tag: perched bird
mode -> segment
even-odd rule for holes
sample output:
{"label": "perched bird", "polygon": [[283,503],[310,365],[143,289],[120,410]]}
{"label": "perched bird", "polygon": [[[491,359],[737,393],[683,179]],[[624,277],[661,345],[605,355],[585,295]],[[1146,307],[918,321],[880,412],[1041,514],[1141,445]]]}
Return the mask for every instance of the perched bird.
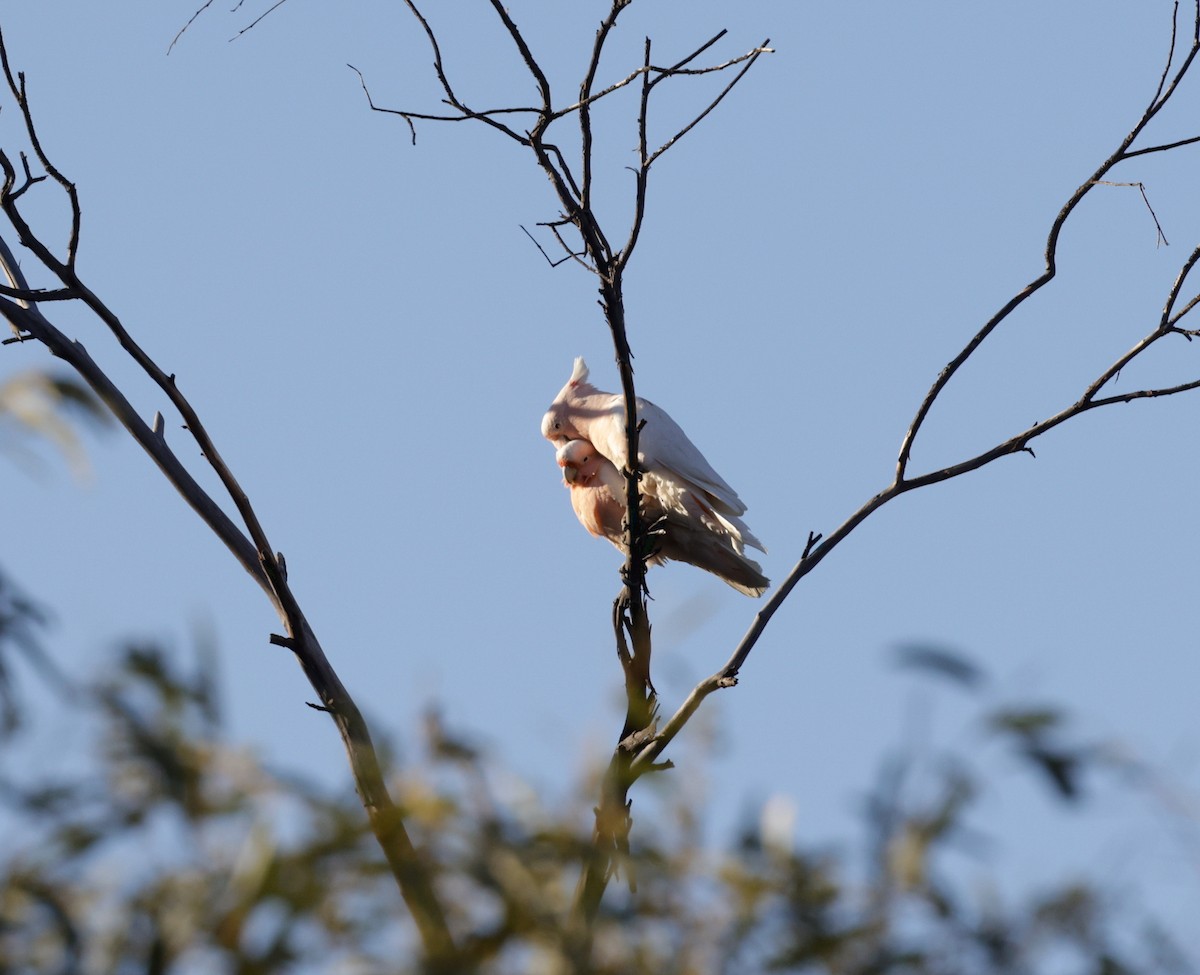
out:
{"label": "perched bird", "polygon": [[626,507],[624,478],[611,462],[598,453],[593,445],[583,440],[571,440],[560,446],[556,453],[556,460],[562,471],[565,486],[569,487],[572,506],[581,524],[593,536],[606,538],[619,548],[623,545],[623,523]]}
{"label": "perched bird", "polygon": [[[648,564],[657,565],[670,560],[686,562],[711,572],[742,593],[752,596],[761,596],[769,584],[757,563],[745,556],[743,547],[729,530],[727,520],[706,516],[702,508],[692,511],[664,506],[658,497],[642,492],[642,511],[649,524],[651,547]],[[623,475],[586,440],[571,440],[559,447],[556,455],[578,519],[592,535],[606,538],[624,553],[625,484]]]}
{"label": "perched bird", "polygon": [[[640,466],[643,474],[640,484],[644,515],[651,525],[655,547],[650,564],[671,560],[684,561],[711,572],[747,595],[760,596],[769,584],[759,565],[744,554],[746,545],[766,551],[739,516],[747,509],[734,490],[720,477],[669,414],[639,396],[638,402]],[[578,357],[570,380],[557,396],[542,421],[542,434],[558,446],[557,458],[571,492],[572,504],[581,523],[593,534],[610,540],[623,551],[622,523],[625,510],[625,485],[621,470],[627,463],[623,396],[600,391],[589,383],[586,362]]]}

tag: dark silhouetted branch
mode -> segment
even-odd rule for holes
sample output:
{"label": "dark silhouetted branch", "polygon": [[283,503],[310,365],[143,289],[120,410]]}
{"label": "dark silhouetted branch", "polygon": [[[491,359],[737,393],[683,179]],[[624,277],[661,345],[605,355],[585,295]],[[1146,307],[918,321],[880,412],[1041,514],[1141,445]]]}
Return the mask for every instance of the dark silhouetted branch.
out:
{"label": "dark silhouetted branch", "polygon": [[[399,810],[388,792],[366,722],[325,655],[288,584],[283,559],[271,545],[253,506],[209,435],[196,410],[178,386],[175,375],[166,373],[135,341],[114,312],[78,277],[75,264],[82,215],[74,185],[52,165],[41,145],[28,104],[24,77],[11,71],[3,38],[0,34],[0,60],[11,93],[21,110],[27,136],[41,165],[68,195],[72,218],[66,261],[59,260],[26,220],[20,208],[22,191],[30,185],[30,178],[19,184],[17,169],[8,153],[0,149],[4,183],[0,191],[0,207],[20,241],[63,286],[50,292],[32,290],[6,241],[0,236],[0,268],[9,283],[0,296],[0,312],[18,332],[44,344],[50,352],[71,365],[157,465],[164,475],[267,594],[286,631],[272,640],[291,648],[340,733],[368,820],[418,927],[432,971],[453,972],[454,944],[427,865],[411,843]],[[69,339],[48,320],[36,302],[48,300],[75,301],[86,307],[105,325],[121,347],[167,396],[234,505],[241,523],[240,528],[199,484],[166,442],[160,413],[149,426],[79,342]]]}

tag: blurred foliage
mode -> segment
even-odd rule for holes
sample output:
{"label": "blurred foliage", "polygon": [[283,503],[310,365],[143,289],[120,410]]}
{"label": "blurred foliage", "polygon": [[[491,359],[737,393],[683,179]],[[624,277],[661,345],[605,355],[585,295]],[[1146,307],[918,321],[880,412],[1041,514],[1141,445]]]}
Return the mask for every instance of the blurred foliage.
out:
{"label": "blurred foliage", "polygon": [[32,471],[39,470],[42,462],[32,444],[43,442],[54,446],[68,463],[73,474],[80,479],[86,478],[90,471],[78,428],[85,425],[94,430],[104,430],[115,422],[110,412],[88,387],[75,378],[50,374],[39,370],[31,370],[13,375],[0,383],[0,454]]}
{"label": "blurred foliage", "polygon": [[[32,723],[13,720],[0,776],[0,973],[421,972],[405,910],[351,792],[330,792],[295,774],[281,774],[224,739],[213,653],[202,647],[188,668],[155,645],[130,645],[96,677],[54,693],[68,696],[92,752],[75,755],[57,746],[54,767],[41,767]],[[596,930],[594,970],[599,973],[1157,973],[1194,970],[1163,932],[1108,892],[1080,879],[1007,905],[994,887],[963,866],[968,820],[983,785],[979,770],[954,749],[917,762],[907,745],[886,757],[866,803],[863,849],[839,852],[794,844],[794,816],[786,800],[772,799],[745,824],[730,848],[716,853],[704,841],[695,797],[672,796],[678,786],[668,776],[654,801],[642,799],[629,860],[611,887]],[[421,767],[393,780],[415,836],[437,865],[439,885],[464,948],[463,970],[500,973],[569,972],[562,926],[589,833],[589,784],[566,810],[550,809],[475,743],[447,729],[436,711],[426,715]],[[1050,708],[983,714],[982,733],[1010,742],[1050,795],[1080,803],[1077,778],[1099,760],[1097,749],[1067,747],[1064,716]],[[976,688],[984,677],[964,661],[910,654],[902,662]],[[0,628],[0,662],[33,643],[28,625],[36,616]],[[1048,774],[1046,754],[1071,755],[1071,773]],[[10,710],[21,700],[7,683]]]}
{"label": "blurred foliage", "polygon": [[34,665],[55,684],[62,687],[62,682],[45,655],[37,638],[39,628],[47,622],[44,611],[22,594],[6,576],[0,573],[0,745],[19,728],[23,713],[12,668],[18,657]]}

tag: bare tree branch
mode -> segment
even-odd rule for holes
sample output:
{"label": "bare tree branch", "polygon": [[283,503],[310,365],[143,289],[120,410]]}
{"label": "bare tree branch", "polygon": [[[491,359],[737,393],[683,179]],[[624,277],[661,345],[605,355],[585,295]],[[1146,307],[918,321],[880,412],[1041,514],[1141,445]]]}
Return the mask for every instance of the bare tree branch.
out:
{"label": "bare tree branch", "polygon": [[1125,160],[1138,156],[1152,153],[1165,152],[1184,146],[1194,144],[1200,141],[1200,136],[1195,136],[1165,144],[1152,146],[1135,150],[1127,151],[1124,155]]}
{"label": "bare tree branch", "polygon": [[[270,7],[240,30],[230,39],[231,42],[240,37],[255,27],[260,23],[268,16],[282,6],[287,0],[276,0]],[[240,1],[238,6],[241,6]]]}
{"label": "bare tree branch", "polygon": [[[376,104],[361,71],[351,63],[346,65],[358,76],[362,89],[367,98],[369,107],[374,111],[399,116],[407,122],[411,131],[412,145],[416,145],[416,133],[413,120],[445,122],[455,122],[473,119],[482,120],[498,115],[515,114],[537,114],[539,110],[532,107],[512,107],[475,111],[462,107],[458,115],[436,115],[389,108]],[[515,140],[524,144],[524,139],[514,131],[504,126],[497,126]],[[453,104],[447,99],[446,104]]]}
{"label": "bare tree branch", "polygon": [[521,224],[520,228],[534,244],[550,266],[554,268],[570,260],[574,260],[582,264],[586,269],[592,270],[581,259],[583,255],[573,252],[566,248],[565,243],[559,238],[560,242],[566,251],[565,255],[557,261],[552,260],[541,245],[525,227]]}
{"label": "bare tree branch", "polygon": [[[581,144],[581,184],[579,196],[582,208],[591,207],[593,139],[591,120],[591,106],[593,99],[593,87],[600,64],[605,44],[622,10],[629,5],[630,0],[614,0],[609,12],[597,31],[591,55],[580,89],[580,100],[576,104],[578,109]],[[546,108],[551,108],[547,91]]]}
{"label": "bare tree branch", "polygon": [[49,302],[71,300],[77,296],[67,288],[50,289],[52,290],[22,288],[0,285],[0,294],[26,303]]}
{"label": "bare tree branch", "polygon": [[[445,94],[445,103],[459,111],[460,115],[443,117],[382,108],[370,104],[374,110],[399,115],[408,119],[417,118],[427,119],[433,121],[458,121],[468,119],[475,119],[489,125],[520,144],[528,146],[528,139],[515,130],[495,120],[492,116],[498,113],[494,110],[480,113],[469,108],[457,96],[449,80],[444,67],[439,43],[430,25],[413,0],[404,0],[405,4],[424,30],[434,55],[434,69]],[[525,110],[516,108],[517,113]],[[412,137],[415,144],[415,131]]]}
{"label": "bare tree branch", "polygon": [[1090,177],[1079,185],[1052,223],[1046,242],[1044,256],[1045,270],[1001,307],[942,370],[919,407],[902,442],[896,466],[896,477],[899,482],[905,478],[913,444],[936,399],[958,370],[987,338],[1009,315],[1054,278],[1057,272],[1057,247],[1063,226],[1091,189],[1103,181],[1106,174],[1119,163],[1129,157],[1129,148],[1150,122],[1169,101],[1188,72],[1200,48],[1200,0],[1198,0],[1191,48],[1165,90],[1161,81],[1154,97],[1139,120],[1128,133],[1117,148]]}
{"label": "bare tree branch", "polygon": [[[648,769],[709,694],[716,690],[735,685],[738,672],[770,620],[799,581],[810,572],[842,541],[868,517],[885,504],[904,493],[954,478],[979,469],[1002,457],[1021,452],[1030,452],[1030,442],[1075,417],[1097,408],[1178,394],[1200,388],[1200,379],[1167,387],[1147,388],[1097,398],[1097,393],[1127,365],[1155,342],[1170,334],[1186,334],[1173,325],[1179,316],[1168,317],[1188,272],[1200,261],[1199,246],[1190,256],[1172,288],[1160,323],[1131,349],[1122,355],[1090,384],[1075,402],[1046,420],[1038,422],[981,453],[958,463],[918,476],[903,479],[899,477],[865,503],[823,541],[819,535],[811,535],[800,560],[756,615],[754,621],[725,667],[696,686],[659,734],[640,751],[630,766],[630,774],[634,779]],[[1198,295],[1185,310],[1189,310],[1200,302]]]}
{"label": "bare tree branch", "polygon": [[[197,19],[212,6],[213,0],[204,0],[200,7],[196,9],[174,36],[168,46],[167,52],[168,56],[179,41]],[[230,42],[234,41],[255,27],[284,4],[288,0],[277,0],[272,5],[229,38]],[[238,0],[229,11],[235,13],[242,8],[245,0]]]}
{"label": "bare tree branch", "polygon": [[[744,54],[713,65],[697,68],[687,66],[726,35],[723,29],[672,66],[656,68],[647,59],[641,67],[599,92],[592,91],[606,44],[619,16],[632,0],[615,0],[598,28],[577,101],[562,109],[555,110],[549,81],[510,15],[499,0],[490,0],[542,97],[542,107],[515,106],[481,111],[470,108],[457,93],[445,69],[440,43],[429,21],[412,0],[404,0],[426,35],[434,56],[434,69],[445,96],[444,101],[459,114],[451,115],[387,108],[375,103],[360,72],[355,69],[372,110],[401,117],[408,123],[414,145],[416,137],[414,121],[457,122],[472,119],[487,123],[520,144],[532,148],[555,188],[567,222],[577,224],[582,213],[589,227],[580,229],[585,252],[600,264],[616,259],[627,263],[644,215],[644,174],[641,192],[635,195],[635,209],[629,239],[619,255],[609,245],[602,222],[591,213],[593,145],[590,107],[598,100],[621,89],[639,77],[643,78],[643,101],[656,83],[671,77],[709,74],[744,65],[733,80],[699,113],[652,153],[646,153],[639,166],[644,169],[692,129],[720,103],[762,53],[772,53],[765,43]],[[581,177],[577,184],[559,148],[544,140],[551,123],[577,112],[579,116]],[[534,124],[523,134],[497,120],[496,115],[525,114],[534,116]],[[575,249],[564,245],[564,251],[571,254]]]}
{"label": "bare tree branch", "polygon": [[[67,266],[73,268],[80,238],[81,216],[76,187],[48,159],[42,147],[34,125],[26,95],[25,80],[23,73],[15,77],[11,68],[3,38],[0,34],[0,60],[6,80],[21,112],[26,132],[36,156],[46,173],[58,183],[67,195],[71,211],[71,227],[67,250]],[[22,154],[22,163],[28,178],[26,184],[17,190],[18,196],[34,182],[26,159]]]}
{"label": "bare tree branch", "polygon": [[626,87],[636,80],[648,74],[668,74],[676,76],[695,76],[723,71],[762,53],[774,53],[769,49],[757,48],[723,62],[701,68],[685,68],[681,66],[697,56],[729,33],[722,30],[679,64],[673,67],[665,67],[653,65],[644,65],[631,72],[621,79],[577,102],[557,110],[553,114],[554,120],[568,116],[586,106],[594,105],[602,99]]}
{"label": "bare tree branch", "polygon": [[167,49],[167,54],[169,55],[183,35],[200,16],[205,11],[211,6],[214,0],[204,0],[204,3],[191,15],[187,21],[174,36]]}
{"label": "bare tree branch", "polygon": [[1200,388],[1200,379],[1164,387],[1145,388],[1101,397],[1097,394],[1119,374],[1121,370],[1156,342],[1173,333],[1190,340],[1194,333],[1177,327],[1178,321],[1200,303],[1200,293],[1178,311],[1174,309],[1187,277],[1200,260],[1200,247],[1196,248],[1184,263],[1171,288],[1156,327],[1108,367],[1083,392],[1076,401],[1045,421],[1040,421],[978,455],[949,466],[914,477],[908,475],[907,466],[913,440],[931,406],[952,375],[1008,315],[1054,277],[1058,238],[1068,218],[1091,187],[1105,181],[1100,178],[1118,163],[1135,155],[1127,149],[1174,93],[1200,50],[1200,1],[1196,6],[1192,48],[1164,91],[1163,81],[1143,116],[1092,178],[1080,185],[1053,222],[1045,250],[1046,271],[1001,308],[939,375],[904,437],[893,482],[861,506],[826,538],[811,534],[799,561],[756,615],[747,632],[724,668],[697,684],[678,710],[630,763],[628,774],[633,779],[654,767],[655,760],[713,691],[736,684],[737,674],[773,616],[800,580],[815,568],[844,539],[878,509],[901,494],[969,473],[1005,456],[1021,452],[1033,453],[1028,444],[1038,437],[1086,412],[1106,406],[1175,395]]}
{"label": "bare tree branch", "polygon": [[[591,925],[610,875],[614,857],[619,856],[628,832],[629,741],[636,741],[649,726],[657,704],[650,678],[650,626],[645,603],[645,533],[640,504],[637,400],[625,323],[622,274],[629,253],[614,254],[591,204],[592,169],[591,88],[603,54],[604,44],[627,0],[616,0],[598,31],[592,57],[580,87],[581,183],[576,185],[560,151],[545,141],[546,132],[555,118],[550,83],[511,17],[497,0],[491,2],[539,90],[543,105],[525,138],[516,140],[530,147],[555,190],[565,218],[580,233],[584,254],[599,276],[601,304],[611,332],[626,405],[626,437],[629,466],[626,470],[626,561],[622,569],[622,589],[614,604],[614,630],[626,679],[627,709],[625,725],[602,791],[591,855],[586,862],[568,928],[575,933],[576,956],[587,958]],[[441,64],[439,45],[426,19],[407,1],[426,31],[435,52],[435,66],[450,104],[467,114],[452,88]],[[500,128],[491,118],[480,119]]]}
{"label": "bare tree branch", "polygon": [[[647,169],[659,157],[673,146],[713,111],[754,65],[759,57],[765,53],[774,53],[768,46],[770,42],[768,38],[748,55],[742,68],[712,101],[709,105],[655,151],[646,162]],[[672,75],[665,74],[657,78],[654,83]]]}
{"label": "bare tree branch", "polygon": [[[64,286],[50,293],[31,290],[7,242],[0,236],[0,270],[10,283],[0,300],[0,312],[17,330],[43,343],[52,353],[72,366],[155,462],[166,477],[266,593],[279,615],[287,635],[273,637],[271,641],[291,648],[341,735],[368,819],[413,916],[434,971],[453,971],[454,944],[428,868],[412,844],[400,813],[387,790],[366,722],[329,662],[289,586],[283,557],[272,547],[250,501],[215,446],[195,409],[178,387],[174,374],[167,374],[137,344],[116,315],[80,280],[75,267],[81,217],[76,188],[51,163],[40,145],[26,96],[24,77],[11,72],[4,40],[0,33],[0,59],[10,91],[20,107],[28,137],[41,164],[65,191],[71,207],[72,221],[66,261],[60,261],[31,228],[20,209],[21,192],[31,184],[29,179],[18,185],[16,168],[7,153],[0,149],[0,166],[5,176],[0,195],[0,207],[22,243]],[[47,297],[81,302],[107,326],[122,348],[163,391],[184,420],[184,425],[231,498],[246,531],[239,528],[194,478],[168,445],[159,419],[149,426],[79,342],[70,340],[47,319],[35,302]]]}
{"label": "bare tree branch", "polygon": [[1166,237],[1161,225],[1147,195],[1144,183],[1140,182],[1123,182],[1100,180],[1097,185],[1137,188],[1155,224],[1158,242],[1164,246],[1169,246],[1169,242]]}

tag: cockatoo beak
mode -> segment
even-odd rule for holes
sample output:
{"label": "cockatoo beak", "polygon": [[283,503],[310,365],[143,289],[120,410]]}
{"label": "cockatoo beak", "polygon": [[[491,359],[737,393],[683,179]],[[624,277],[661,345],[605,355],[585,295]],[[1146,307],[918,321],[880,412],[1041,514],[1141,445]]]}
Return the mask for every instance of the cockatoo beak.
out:
{"label": "cockatoo beak", "polygon": [[564,481],[568,484],[574,484],[578,478],[578,468],[570,464],[564,464],[562,468]]}

